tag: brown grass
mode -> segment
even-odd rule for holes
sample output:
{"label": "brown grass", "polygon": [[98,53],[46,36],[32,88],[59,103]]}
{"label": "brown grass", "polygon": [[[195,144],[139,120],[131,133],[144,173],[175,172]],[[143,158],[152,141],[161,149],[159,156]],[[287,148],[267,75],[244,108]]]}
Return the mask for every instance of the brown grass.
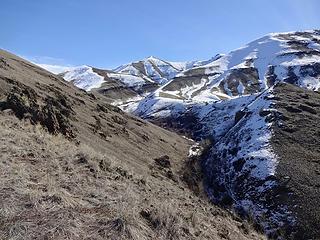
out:
{"label": "brown grass", "polygon": [[26,122],[20,121],[10,114],[0,112],[0,178],[0,239],[126,239],[221,239],[221,228],[228,232],[229,239],[260,239],[258,235],[253,232],[245,233],[241,230],[241,223],[234,221],[231,216],[219,209],[204,202],[180,184],[164,177],[159,178],[148,175],[138,175],[108,156],[97,153],[89,147],[84,145],[77,146],[59,135],[55,136],[50,135],[39,126],[33,126]]}

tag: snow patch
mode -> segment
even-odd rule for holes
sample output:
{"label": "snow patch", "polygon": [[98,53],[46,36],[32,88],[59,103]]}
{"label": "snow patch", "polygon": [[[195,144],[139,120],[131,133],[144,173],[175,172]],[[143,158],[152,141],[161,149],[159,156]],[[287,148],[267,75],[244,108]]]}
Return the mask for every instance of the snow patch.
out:
{"label": "snow patch", "polygon": [[71,81],[78,87],[87,91],[89,91],[93,89],[94,88],[99,88],[104,81],[104,77],[101,76],[94,72],[92,68],[88,66],[83,66],[75,68],[73,70],[68,72],[64,75],[64,79],[67,81]]}

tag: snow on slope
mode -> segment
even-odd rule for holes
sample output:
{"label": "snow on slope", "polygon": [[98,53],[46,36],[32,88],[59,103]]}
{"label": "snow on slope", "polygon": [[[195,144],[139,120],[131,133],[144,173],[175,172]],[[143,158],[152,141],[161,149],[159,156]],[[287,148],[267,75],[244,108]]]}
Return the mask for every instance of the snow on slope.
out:
{"label": "snow on slope", "polygon": [[[186,70],[194,68],[203,66],[208,64],[218,59],[223,56],[221,54],[217,54],[217,55],[207,60],[194,61],[178,62],[173,62],[171,61],[167,63],[169,63],[177,69],[179,69],[181,71],[186,71]],[[178,73],[177,77],[179,75]]]}
{"label": "snow on slope", "polygon": [[60,74],[67,81],[71,81],[76,86],[87,91],[91,91],[93,89],[97,89],[101,88],[103,83],[114,80],[114,81],[119,83],[119,86],[124,86],[128,88],[139,90],[141,88],[146,84],[155,82],[144,76],[137,76],[132,74],[126,73],[117,73],[107,70],[103,70],[94,68],[87,66],[80,66],[78,67],[74,67],[65,72]]}
{"label": "snow on slope", "polygon": [[[89,91],[93,89],[101,88],[103,83],[109,80],[114,80],[120,83],[119,87],[123,88],[124,87],[138,92],[136,95],[127,100],[123,99],[123,94],[119,94],[119,99],[117,99],[117,94],[113,94],[111,98],[115,98],[114,104],[124,104],[125,107],[129,102],[133,104],[133,100],[137,101],[141,100],[141,93],[144,95],[153,91],[157,85],[163,85],[185,70],[210,63],[220,57],[219,55],[215,56],[215,57],[205,61],[174,62],[165,61],[151,56],[140,61],[134,62],[120,66],[113,70],[105,70],[93,68],[85,65],[84,66],[70,67],[58,66],[43,64],[37,64],[40,66],[56,74],[60,74],[66,81],[71,81],[79,88]],[[100,89],[106,93],[105,89]]]}
{"label": "snow on slope", "polygon": [[44,64],[35,63],[35,64],[44,69],[45,69],[50,72],[56,74],[61,74],[65,80],[71,82],[78,87],[87,91],[90,91],[91,89],[100,87],[103,82],[103,77],[99,75],[93,71],[92,67],[86,66],[87,65],[71,67],[58,65]]}
{"label": "snow on slope", "polygon": [[[302,87],[313,90],[318,90],[320,87],[320,35],[318,31],[307,31],[305,32],[292,32],[283,34],[279,33],[270,34],[254,41],[241,48],[235,50],[225,55],[221,55],[207,64],[188,69],[176,75],[177,76],[161,87],[153,96],[158,99],[159,109],[163,108],[163,101],[167,102],[171,99],[177,99],[183,104],[187,102],[212,102],[261,92],[273,85],[277,81],[283,81],[295,84]],[[146,103],[141,103],[140,106],[149,105]],[[151,98],[149,98],[142,101],[147,101]],[[136,112],[141,112],[138,108]]]}
{"label": "snow on slope", "polygon": [[94,72],[92,68],[88,66],[83,66],[75,68],[74,69],[65,73],[63,77],[67,81],[71,81],[78,87],[87,91],[89,91],[94,88],[99,88],[104,81],[104,77],[101,76]]}
{"label": "snow on slope", "polygon": [[[219,113],[215,111],[216,105],[214,104],[206,109],[205,114],[202,113],[202,122],[204,125],[209,124],[209,129],[212,128],[212,121],[216,122],[213,128],[221,130],[212,134],[216,137],[216,141],[210,155],[207,159],[204,167],[208,181],[207,189],[210,197],[214,202],[220,203],[226,201],[232,203],[234,208],[240,213],[245,214],[250,214],[263,225],[267,233],[271,233],[283,225],[289,226],[295,223],[295,218],[285,205],[279,205],[267,200],[271,193],[273,188],[277,187],[278,183],[275,176],[278,163],[278,158],[274,153],[271,146],[272,128],[273,123],[272,118],[278,114],[277,110],[273,108],[273,89],[271,88],[258,95],[236,98],[228,101],[230,106],[239,106],[233,109],[238,109],[238,115],[232,111],[230,113],[228,108],[224,108]],[[234,121],[226,122],[215,119],[228,116]],[[211,107],[212,111],[208,111]]]}
{"label": "snow on slope", "polygon": [[184,69],[177,69],[169,63],[159,59],[151,56],[143,60],[123,65],[113,70],[114,71],[118,73],[122,73],[129,74],[136,76],[143,76],[147,77],[160,84],[162,84],[166,82],[170,79],[174,77],[177,73],[183,70]]}
{"label": "snow on slope", "polygon": [[108,76],[109,77],[113,79],[116,79],[121,82],[125,84],[126,86],[131,87],[136,87],[141,86],[147,82],[152,82],[152,81],[148,79],[144,79],[140,77],[128,74],[127,74],[109,73]]}
{"label": "snow on slope", "polygon": [[179,62],[175,62],[165,61],[152,56],[147,58],[140,61],[135,62],[123,65],[113,70],[118,73],[124,73],[133,75],[138,76],[145,76],[162,85],[166,83],[173,78],[183,71],[192,68],[196,66],[201,66],[210,62],[214,60],[212,59],[205,61],[201,61]]}
{"label": "snow on slope", "polygon": [[141,100],[141,92],[150,93],[157,84],[163,85],[173,78],[179,73],[188,68],[205,64],[206,64],[214,59],[206,61],[180,62],[167,62],[154,57],[150,57],[140,61],[131,63],[120,66],[112,71],[97,69],[88,66],[70,67],[61,68],[63,67],[54,68],[54,66],[40,65],[44,68],[55,73],[60,73],[66,81],[71,81],[78,87],[88,91],[102,87],[102,83],[112,80],[123,84],[122,87],[126,87],[130,89],[134,89],[139,92],[133,98],[123,102],[123,95],[119,95],[120,99],[115,99],[114,104],[122,103],[125,104],[134,100],[138,101],[137,99]]}

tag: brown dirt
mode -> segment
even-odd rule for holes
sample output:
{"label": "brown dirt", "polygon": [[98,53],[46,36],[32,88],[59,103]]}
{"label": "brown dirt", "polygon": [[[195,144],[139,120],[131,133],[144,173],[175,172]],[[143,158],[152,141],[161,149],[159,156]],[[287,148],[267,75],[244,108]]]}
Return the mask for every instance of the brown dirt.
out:
{"label": "brown dirt", "polygon": [[248,94],[257,93],[261,91],[260,85],[258,81],[259,77],[257,69],[252,67],[248,67],[248,68],[235,69],[231,71],[230,75],[227,76],[219,85],[221,91],[227,94],[225,90],[224,86],[226,83],[231,92],[233,96],[235,96],[239,94],[237,89],[240,83],[242,83],[245,88],[244,94]]}
{"label": "brown dirt", "polygon": [[179,77],[176,78],[168,84],[162,89],[165,91],[175,91],[179,90],[188,86],[196,85],[201,83],[201,78],[204,76],[198,75],[195,76]]}
{"label": "brown dirt", "polygon": [[129,87],[117,79],[110,78],[108,74],[113,72],[109,70],[105,70],[96,68],[92,68],[94,72],[104,77],[104,81],[105,81],[99,88],[93,89],[90,91],[94,93],[98,93],[105,98],[102,100],[108,103],[111,103],[117,100],[125,101],[138,96],[147,92],[150,92],[158,88],[160,86],[156,83],[150,82],[148,79],[144,85],[137,88],[133,87]]}

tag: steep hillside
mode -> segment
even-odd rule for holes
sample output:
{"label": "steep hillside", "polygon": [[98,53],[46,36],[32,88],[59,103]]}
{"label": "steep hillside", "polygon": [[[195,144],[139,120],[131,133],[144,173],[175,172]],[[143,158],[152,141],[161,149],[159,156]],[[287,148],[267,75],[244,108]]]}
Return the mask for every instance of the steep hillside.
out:
{"label": "steep hillside", "polygon": [[[243,216],[253,216],[263,227],[270,236],[276,238],[281,236],[285,239],[318,239],[320,233],[318,227],[320,212],[319,199],[320,201],[319,187],[318,160],[320,156],[317,136],[319,129],[318,125],[320,113],[319,104],[319,94],[308,90],[307,91],[292,85],[282,83],[264,92],[235,114],[233,124],[225,128],[224,132],[212,145],[211,152],[204,164],[208,193],[214,202],[233,206]],[[213,110],[208,116],[215,118]],[[218,122],[214,127],[220,127]]]}
{"label": "steep hillside", "polygon": [[319,234],[318,225],[320,213],[320,196],[318,187],[320,179],[318,172],[319,146],[318,140],[319,104],[319,93],[304,89],[290,84],[279,83],[274,86],[258,94],[244,96],[208,104],[201,103],[188,106],[173,115],[163,109],[161,115],[157,115],[151,120],[161,125],[190,133],[194,139],[210,139],[211,145],[208,155],[204,156],[201,162],[204,173],[206,190],[212,202],[218,204],[235,209],[242,218],[255,219],[271,238],[292,239],[318,239]]}
{"label": "steep hillside", "polygon": [[319,69],[320,55],[320,31],[299,32],[270,34],[228,54],[220,57],[207,65],[186,70],[145,98],[137,103],[121,106],[126,110],[163,126],[188,133],[196,140],[210,139],[211,143],[210,153],[203,161],[203,170],[206,177],[206,188],[209,196],[213,202],[232,207],[242,216],[255,219],[270,237],[288,239],[318,239],[319,234],[317,226],[320,214],[319,201],[317,163],[319,148],[316,143],[318,119],[318,93],[320,81]]}
{"label": "steep hillside", "polygon": [[192,157],[187,158],[191,141],[139,119],[126,114],[119,109],[103,102],[104,98],[78,89],[60,78],[24,60],[4,51],[0,51],[0,161],[1,169],[0,198],[1,210],[0,239],[7,239],[237,239],[264,239],[260,235],[254,232],[248,224],[237,219],[233,215],[210,204],[196,187],[198,183],[193,176]]}
{"label": "steep hillside", "polygon": [[275,103],[275,107],[281,114],[273,128],[273,136],[271,140],[272,147],[275,153],[279,158],[279,162],[276,175],[282,184],[285,193],[288,193],[279,201],[288,205],[290,210],[295,214],[297,223],[296,238],[301,239],[317,239],[320,235],[320,231],[318,227],[320,220],[320,139],[320,130],[319,126],[320,118],[320,92],[307,91],[289,84],[285,84],[275,88],[274,93],[277,97]]}
{"label": "steep hillside", "polygon": [[[120,159],[125,159],[131,164],[140,166],[141,170],[145,170],[143,165],[151,159],[158,157],[164,152],[168,155],[173,154],[172,159],[176,156],[177,160],[183,158],[183,152],[187,152],[188,144],[186,140],[174,134],[134,117],[127,115],[117,108],[110,105],[106,104],[98,97],[80,90],[65,82],[61,79],[23,60],[1,50],[1,70],[0,68],[1,85],[0,96],[2,100],[1,107],[4,109],[11,108],[19,118],[29,118],[34,123],[40,123],[52,133],[61,133],[76,142],[82,142],[92,146],[97,150],[103,152],[108,151],[110,155]],[[132,159],[139,158],[139,163]],[[131,157],[125,154],[130,152]],[[150,149],[153,150],[146,156]]]}

